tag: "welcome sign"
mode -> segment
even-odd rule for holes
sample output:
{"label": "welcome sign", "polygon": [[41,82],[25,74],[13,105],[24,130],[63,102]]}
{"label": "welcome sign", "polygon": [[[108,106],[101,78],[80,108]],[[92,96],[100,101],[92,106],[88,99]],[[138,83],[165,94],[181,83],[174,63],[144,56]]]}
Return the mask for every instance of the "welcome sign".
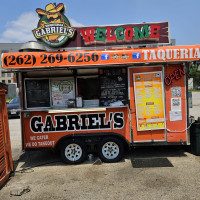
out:
{"label": "welcome sign", "polygon": [[130,24],[119,25],[99,26],[77,27],[75,27],[76,33],[75,38],[68,43],[63,45],[65,48],[70,47],[68,48],[81,47],[101,47],[103,48],[111,46],[121,46],[135,45],[158,44],[169,44],[170,39],[169,38],[169,22],[162,22],[160,23],[152,23]]}
{"label": "welcome sign", "polygon": [[37,28],[32,31],[36,39],[40,40],[49,46],[52,47],[74,48],[79,47],[98,47],[126,45],[143,44],[155,44],[159,43],[168,44],[169,42],[169,22],[153,23],[130,24],[118,25],[98,26],[72,27],[68,19],[64,14],[64,6],[61,2],[58,5],[49,3],[45,9],[37,8],[36,11],[40,18]]}
{"label": "welcome sign", "polygon": [[81,38],[83,47],[84,46],[94,46],[92,45],[99,46],[121,45],[143,44],[160,43],[169,43],[168,26],[168,22],[163,22],[165,23],[152,23],[134,24],[130,24],[114,26],[103,26],[87,27],[83,27],[79,29],[77,27],[77,36]]}

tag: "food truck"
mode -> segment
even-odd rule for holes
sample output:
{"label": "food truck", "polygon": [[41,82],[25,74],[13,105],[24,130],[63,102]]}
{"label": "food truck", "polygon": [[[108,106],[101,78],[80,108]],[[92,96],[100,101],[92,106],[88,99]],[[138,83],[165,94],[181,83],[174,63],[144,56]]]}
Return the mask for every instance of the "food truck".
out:
{"label": "food truck", "polygon": [[[44,10],[39,7],[36,11],[40,17],[38,27],[32,31],[40,43],[48,46],[48,50],[39,51],[38,49],[25,49],[25,51],[13,53],[2,53],[2,68],[18,73],[18,78],[20,85],[22,145],[24,151],[51,148],[58,150],[63,161],[68,163],[75,164],[83,162],[86,158],[88,152],[97,152],[101,160],[105,162],[116,162],[121,160],[126,146],[163,145],[190,145],[189,125],[187,74],[191,63],[200,59],[200,46],[169,46],[169,22],[86,27],[72,27],[64,12],[63,4],[48,4]],[[48,19],[59,18],[60,21],[49,22]],[[160,48],[157,44],[163,44]]]}

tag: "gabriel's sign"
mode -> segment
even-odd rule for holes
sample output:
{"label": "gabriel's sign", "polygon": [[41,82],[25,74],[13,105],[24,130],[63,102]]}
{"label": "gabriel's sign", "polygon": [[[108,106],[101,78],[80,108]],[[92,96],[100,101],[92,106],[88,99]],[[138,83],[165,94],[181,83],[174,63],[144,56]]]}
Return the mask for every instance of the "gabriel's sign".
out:
{"label": "gabriel's sign", "polygon": [[51,3],[47,5],[45,10],[39,9],[41,8],[36,9],[36,11],[40,17],[39,23],[38,24],[38,28],[34,29],[33,33],[36,39],[40,39],[45,43],[52,47],[58,47],[63,45],[68,39],[73,37],[74,35],[75,29],[72,28],[69,21],[65,15],[63,14],[64,12],[64,5],[61,3],[57,5],[51,4]]}
{"label": "gabriel's sign", "polygon": [[[86,47],[100,47],[104,48],[107,46],[133,45],[160,44],[169,44],[169,22],[152,23],[130,24],[117,25],[99,26],[92,26],[76,27],[72,28],[70,22],[64,14],[64,6],[61,2],[58,5],[49,3],[46,7],[45,10],[38,8],[36,10],[40,18],[37,28],[32,31],[36,39],[42,40],[43,42],[51,47],[75,48]],[[69,38],[73,38],[72,40],[68,40]]]}
{"label": "gabriel's sign", "polygon": [[[59,115],[55,115],[54,120],[51,115],[46,116],[45,123],[42,122],[42,116],[34,116],[31,118],[30,125],[31,130],[35,133],[50,132],[71,131],[78,131],[99,130],[121,129],[124,127],[124,113],[122,112],[116,112],[114,113],[109,113],[109,120],[105,121],[106,117],[106,113],[97,113],[79,114]],[[54,121],[56,121],[56,126],[54,126]]]}

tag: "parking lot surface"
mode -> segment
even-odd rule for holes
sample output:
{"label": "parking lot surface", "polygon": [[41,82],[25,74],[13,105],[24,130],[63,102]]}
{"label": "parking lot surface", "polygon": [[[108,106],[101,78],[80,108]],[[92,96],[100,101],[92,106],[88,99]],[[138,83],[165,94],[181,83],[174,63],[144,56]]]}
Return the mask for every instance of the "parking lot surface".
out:
{"label": "parking lot surface", "polygon": [[[9,199],[22,199],[26,200],[31,199],[71,199],[129,199],[144,200],[148,199],[173,200],[181,200],[200,199],[200,157],[194,155],[190,153],[190,148],[180,147],[150,147],[136,148],[126,153],[122,161],[118,163],[101,163],[98,165],[93,165],[94,161],[99,158],[94,156],[83,163],[78,165],[67,165],[62,163],[57,155],[50,151],[42,152],[27,152],[25,153],[21,151],[20,119],[9,119],[11,139],[12,150],[15,168],[15,172],[8,182],[4,186],[0,191],[0,199],[6,200]],[[195,111],[199,108],[198,102],[200,97],[199,93],[192,96],[197,100],[193,100],[193,107],[189,113],[198,118],[199,112]]]}
{"label": "parking lot surface", "polygon": [[200,92],[192,92],[192,108],[189,108],[189,114],[193,116],[195,117],[193,118],[197,119],[199,116],[200,118]]}

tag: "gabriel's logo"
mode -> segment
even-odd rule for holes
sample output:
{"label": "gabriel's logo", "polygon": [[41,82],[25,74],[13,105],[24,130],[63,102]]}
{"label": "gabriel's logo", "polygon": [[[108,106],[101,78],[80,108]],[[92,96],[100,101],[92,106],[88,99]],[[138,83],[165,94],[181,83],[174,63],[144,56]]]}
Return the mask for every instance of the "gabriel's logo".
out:
{"label": "gabriel's logo", "polygon": [[60,2],[56,7],[56,4],[51,4],[51,3],[46,6],[45,10],[39,9],[41,8],[36,9],[36,12],[39,14],[40,20],[38,24],[38,28],[34,29],[33,33],[36,38],[36,39],[40,39],[44,42],[50,46],[55,47],[62,46],[68,39],[73,37],[76,30],[72,28],[69,21],[65,15],[63,14],[64,12],[64,5]]}

